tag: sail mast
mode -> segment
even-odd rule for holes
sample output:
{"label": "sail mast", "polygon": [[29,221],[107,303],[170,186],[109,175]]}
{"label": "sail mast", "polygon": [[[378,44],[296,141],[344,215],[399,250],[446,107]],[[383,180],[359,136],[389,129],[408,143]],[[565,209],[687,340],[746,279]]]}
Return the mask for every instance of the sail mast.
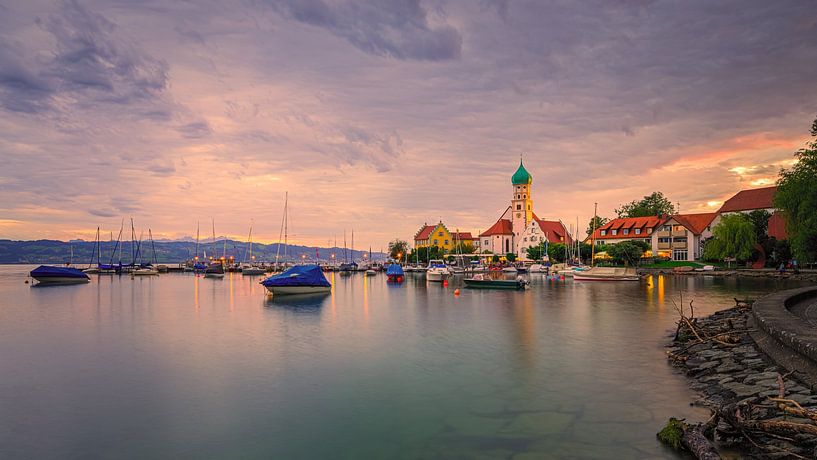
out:
{"label": "sail mast", "polygon": [[197,221],[197,229],[196,244],[195,248],[194,265],[196,261],[198,261],[199,252],[199,247],[200,227],[200,223],[201,222]]}
{"label": "sail mast", "polygon": [[594,203],[594,214],[591,227],[592,228],[591,239],[591,267],[595,266],[594,265],[595,253],[595,235],[597,216],[597,203]]}
{"label": "sail mast", "polygon": [[156,264],[158,263],[157,260],[156,254],[154,241],[152,238],[152,233],[150,227],[149,230],[149,237],[151,244],[153,256],[153,263]]}
{"label": "sail mast", "polygon": [[284,261],[285,265],[288,255],[288,190],[285,194],[284,220]]}

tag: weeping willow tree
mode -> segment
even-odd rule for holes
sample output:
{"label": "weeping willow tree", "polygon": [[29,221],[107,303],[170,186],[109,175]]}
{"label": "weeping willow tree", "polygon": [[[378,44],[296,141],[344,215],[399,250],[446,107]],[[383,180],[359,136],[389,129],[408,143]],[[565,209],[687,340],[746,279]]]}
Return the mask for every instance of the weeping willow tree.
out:
{"label": "weeping willow tree", "polygon": [[787,230],[791,247],[795,255],[801,262],[810,263],[817,260],[817,119],[815,119],[811,129],[812,141],[807,143],[807,147],[795,153],[796,163],[789,169],[782,170],[778,182],[778,188],[775,197],[775,206],[783,210],[787,221]]}
{"label": "weeping willow tree", "polygon": [[751,258],[753,249],[757,241],[754,223],[743,214],[722,215],[721,221],[712,229],[713,237],[707,241],[704,250],[704,258],[710,260],[722,260],[726,258],[733,258],[744,261]]}

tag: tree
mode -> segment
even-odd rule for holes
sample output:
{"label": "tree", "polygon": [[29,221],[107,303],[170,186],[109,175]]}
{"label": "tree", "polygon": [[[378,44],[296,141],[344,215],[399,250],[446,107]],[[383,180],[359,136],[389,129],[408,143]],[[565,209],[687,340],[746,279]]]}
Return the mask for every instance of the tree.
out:
{"label": "tree", "polygon": [[622,262],[626,265],[637,265],[644,253],[649,247],[649,244],[642,241],[622,241],[622,242],[608,246],[607,250],[607,254],[617,262]]}
{"label": "tree", "polygon": [[500,259],[499,255],[495,255],[497,254],[493,255],[492,260],[493,263],[497,263],[501,260]]}
{"label": "tree", "polygon": [[619,218],[628,217],[641,217],[656,216],[664,214],[675,214],[675,207],[669,199],[664,196],[662,192],[656,191],[638,201],[635,200],[629,203],[621,205],[621,208],[615,210]]}
{"label": "tree", "polygon": [[755,230],[757,241],[761,242],[767,240],[768,226],[769,220],[771,217],[771,213],[764,209],[759,210],[754,210],[746,214],[747,219],[752,223]]}
{"label": "tree", "polygon": [[543,245],[538,245],[536,246],[532,246],[527,248],[526,252],[529,259],[537,261],[542,259],[544,251]]}
{"label": "tree", "polygon": [[755,228],[749,218],[743,214],[731,214],[722,216],[721,221],[712,229],[713,237],[706,242],[704,249],[704,258],[710,260],[721,260],[730,257],[743,261],[750,259],[757,240]]}
{"label": "tree", "polygon": [[514,262],[516,259],[516,254],[511,252],[510,252],[506,254],[506,260],[510,262]]}
{"label": "tree", "polygon": [[470,242],[460,242],[455,245],[450,252],[452,254],[471,254],[475,252],[475,246]]}
{"label": "tree", "polygon": [[405,240],[396,239],[388,243],[389,257],[396,260],[405,260],[405,257],[408,253],[408,244]]}
{"label": "tree", "polygon": [[561,243],[554,243],[548,245],[547,253],[551,261],[560,262],[558,263],[564,262],[566,258],[567,248],[565,244]]}
{"label": "tree", "polygon": [[796,259],[803,263],[812,263],[817,261],[817,178],[817,132],[817,117],[812,124],[811,134],[813,138],[806,146],[795,153],[796,163],[789,169],[781,170],[777,183],[778,187],[774,200],[775,207],[783,211],[787,223],[786,230],[789,236],[789,243]]}
{"label": "tree", "polygon": [[[591,236],[594,228],[597,229],[601,227],[606,224],[609,220],[608,218],[599,216],[595,216],[590,219],[586,232],[588,236]],[[595,220],[595,226],[593,225]]]}

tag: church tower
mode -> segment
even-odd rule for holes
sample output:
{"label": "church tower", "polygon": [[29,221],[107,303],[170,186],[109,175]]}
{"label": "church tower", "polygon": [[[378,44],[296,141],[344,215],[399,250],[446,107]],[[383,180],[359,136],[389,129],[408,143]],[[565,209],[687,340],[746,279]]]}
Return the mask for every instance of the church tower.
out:
{"label": "church tower", "polygon": [[520,164],[517,170],[512,177],[513,195],[511,204],[513,235],[514,237],[514,247],[518,246],[526,227],[532,220],[532,206],[531,189],[532,177],[524,167],[520,158]]}

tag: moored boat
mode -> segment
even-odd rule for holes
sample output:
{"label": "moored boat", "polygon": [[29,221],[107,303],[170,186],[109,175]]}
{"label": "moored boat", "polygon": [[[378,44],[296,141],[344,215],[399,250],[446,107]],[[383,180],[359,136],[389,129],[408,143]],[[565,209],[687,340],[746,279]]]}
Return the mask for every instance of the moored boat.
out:
{"label": "moored boat", "polygon": [[376,270],[370,268],[370,269],[365,270],[365,275],[368,276],[373,276],[377,275],[377,274]]}
{"label": "moored boat", "polygon": [[205,269],[204,274],[204,278],[224,278],[225,274],[223,264],[219,263],[213,263]]}
{"label": "moored boat", "polygon": [[264,287],[275,295],[305,294],[327,292],[331,292],[331,284],[326,278],[319,266],[310,264],[295,266],[279,274],[268,277],[261,282]]}
{"label": "moored boat", "polygon": [[159,275],[159,271],[157,269],[150,267],[142,267],[135,269],[131,274],[135,276],[146,276]]}
{"label": "moored boat", "polygon": [[471,278],[467,278],[463,280],[466,286],[470,288],[495,289],[524,289],[528,285],[528,281],[521,277],[517,277],[515,280],[495,279],[478,274]]}
{"label": "moored boat", "polygon": [[388,282],[394,282],[399,283],[404,280],[404,275],[403,268],[398,264],[390,264],[387,268],[386,273]]}
{"label": "moored boat", "polygon": [[573,272],[573,279],[577,281],[636,281],[641,280],[634,268],[600,267],[593,267],[591,269]]}
{"label": "moored boat", "polygon": [[442,281],[449,276],[450,276],[450,272],[448,268],[442,260],[430,260],[428,267],[426,271],[426,277],[428,281],[433,281],[437,282]]}
{"label": "moored boat", "polygon": [[243,266],[242,265],[241,270],[242,275],[262,275],[266,273],[265,269],[260,267],[250,266]]}
{"label": "moored boat", "polygon": [[39,284],[75,284],[86,283],[90,281],[90,277],[82,271],[74,268],[66,267],[47,266],[41,265],[29,273],[31,277],[38,281]]}

